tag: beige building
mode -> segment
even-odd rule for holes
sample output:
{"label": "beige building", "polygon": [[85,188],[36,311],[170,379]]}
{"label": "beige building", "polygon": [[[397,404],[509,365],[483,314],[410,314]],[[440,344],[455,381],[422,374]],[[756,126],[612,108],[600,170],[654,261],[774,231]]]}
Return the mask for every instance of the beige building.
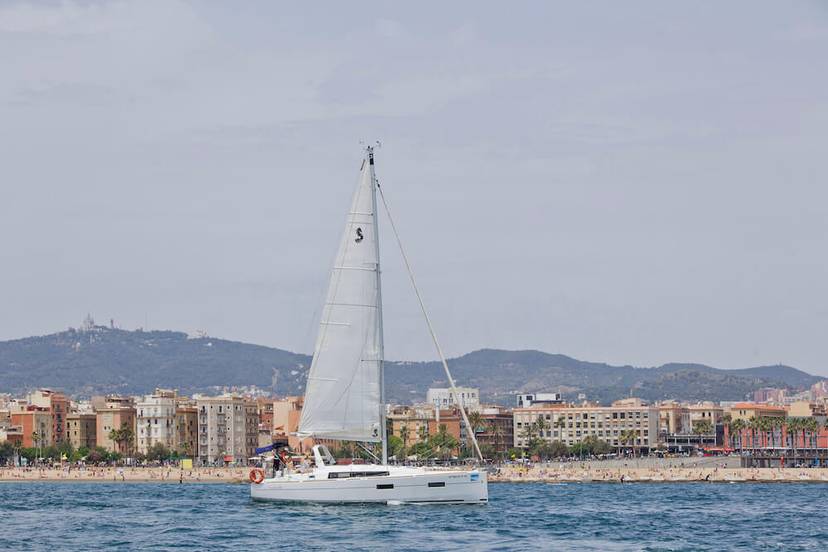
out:
{"label": "beige building", "polygon": [[445,426],[447,433],[459,440],[465,436],[461,431],[461,418],[458,407],[437,408],[433,403],[428,405],[400,406],[393,407],[387,415],[387,419],[390,423],[392,434],[402,439],[405,446],[410,447],[424,440],[429,436],[437,434],[440,430],[440,426]]}
{"label": "beige building", "polygon": [[826,410],[826,404],[822,402],[802,401],[798,401],[789,405],[788,410],[788,415],[792,417],[825,417],[827,413]]}
{"label": "beige building", "polygon": [[91,449],[96,446],[96,440],[97,436],[96,425],[97,416],[94,414],[70,413],[66,419],[66,436],[69,442],[74,449],[78,449],[84,447]]}
{"label": "beige building", "polygon": [[690,413],[687,407],[675,401],[663,401],[657,405],[659,420],[659,432],[666,435],[684,435],[692,433],[691,428],[691,424]]}
{"label": "beige building", "polygon": [[706,401],[687,406],[690,420],[691,428],[695,427],[697,423],[706,421],[710,423],[711,427],[715,429],[716,425],[721,423],[724,412],[723,408],[710,401]]}
{"label": "beige building", "polygon": [[185,456],[194,456],[198,454],[198,410],[194,403],[192,406],[186,405],[180,405],[176,408],[175,421],[175,425],[174,450]]}
{"label": "beige building", "polygon": [[[124,454],[131,454],[135,451],[136,410],[131,398],[111,396],[102,400],[98,397],[93,397],[93,403],[96,409],[96,444],[109,451]],[[132,430],[133,437],[132,441],[125,441],[117,443],[110,439],[110,433],[114,430],[126,429]]]}
{"label": "beige building", "polygon": [[768,405],[769,404],[745,403],[736,403],[730,407],[731,420],[739,420],[748,421],[753,418],[758,417],[787,417],[787,411],[785,407]]}
{"label": "beige building", "polygon": [[[545,428],[537,436],[549,442],[560,441],[569,446],[576,444],[588,436],[592,436],[618,448],[630,447],[653,448],[657,447],[659,410],[654,407],[648,406],[635,398],[615,402],[612,406],[582,405],[554,405],[525,408],[518,408],[513,411],[515,447],[528,447],[526,430],[542,418]],[[626,443],[621,440],[622,432],[633,431],[636,436],[634,442]]]}
{"label": "beige building", "polygon": [[282,399],[273,400],[272,419],[272,433],[273,437],[287,438],[290,448],[295,451],[304,453],[310,451],[315,441],[311,438],[301,438],[295,435],[298,429],[304,399],[300,396],[289,396]]}

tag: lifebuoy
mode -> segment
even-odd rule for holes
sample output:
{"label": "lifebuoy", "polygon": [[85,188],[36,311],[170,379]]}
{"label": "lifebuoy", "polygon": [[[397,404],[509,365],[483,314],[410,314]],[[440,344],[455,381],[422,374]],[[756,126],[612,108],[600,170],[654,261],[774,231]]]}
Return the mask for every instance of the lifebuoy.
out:
{"label": "lifebuoy", "polygon": [[249,478],[250,482],[256,484],[260,484],[264,481],[265,475],[264,470],[257,468],[255,468],[250,471]]}

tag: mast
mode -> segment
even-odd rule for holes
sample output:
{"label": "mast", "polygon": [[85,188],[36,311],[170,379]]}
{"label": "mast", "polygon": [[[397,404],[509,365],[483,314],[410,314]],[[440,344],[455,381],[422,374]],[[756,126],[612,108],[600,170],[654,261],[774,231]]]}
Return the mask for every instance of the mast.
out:
{"label": "mast", "polygon": [[375,239],[376,257],[377,320],[379,385],[380,392],[379,417],[381,428],[382,465],[386,465],[388,461],[386,414],[384,376],[384,345],[381,282],[378,217],[376,189],[377,185],[374,163],[373,147],[368,145],[367,150],[372,188],[372,213]]}

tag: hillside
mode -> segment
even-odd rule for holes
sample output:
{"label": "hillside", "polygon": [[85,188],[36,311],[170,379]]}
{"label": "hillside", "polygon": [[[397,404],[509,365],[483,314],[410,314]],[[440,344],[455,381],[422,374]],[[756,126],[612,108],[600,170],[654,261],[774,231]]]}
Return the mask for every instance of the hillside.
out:
{"label": "hillside", "polygon": [[[145,393],[157,386],[176,388],[185,393],[214,392],[225,386],[257,386],[269,390],[275,374],[277,394],[298,394],[303,392],[310,357],[278,349],[207,337],[193,339],[179,331],[131,331],[95,326],[85,330],[73,329],[50,335],[0,342],[0,392],[18,393],[37,386],[53,387],[73,394],[86,396],[96,393]],[[478,387],[484,399],[510,405],[516,392],[561,391],[569,399],[583,392],[590,399],[605,402],[632,395],[651,400],[675,398],[689,400],[739,400],[758,388],[770,386],[802,389],[822,379],[788,366],[767,366],[733,370],[724,370],[697,364],[668,364],[654,368],[640,368],[582,361],[563,355],[531,351],[511,351],[484,349],[449,360],[457,384]],[[447,384],[438,362],[388,362],[386,373],[388,400],[404,403],[423,399],[428,387]]]}

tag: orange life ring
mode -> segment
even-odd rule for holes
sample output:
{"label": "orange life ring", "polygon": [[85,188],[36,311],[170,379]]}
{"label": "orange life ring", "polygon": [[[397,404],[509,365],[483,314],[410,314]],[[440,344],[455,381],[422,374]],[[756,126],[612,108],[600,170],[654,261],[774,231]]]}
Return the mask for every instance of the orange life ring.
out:
{"label": "orange life ring", "polygon": [[264,470],[257,468],[255,468],[250,471],[249,478],[250,482],[256,484],[260,484],[264,481],[265,475]]}

